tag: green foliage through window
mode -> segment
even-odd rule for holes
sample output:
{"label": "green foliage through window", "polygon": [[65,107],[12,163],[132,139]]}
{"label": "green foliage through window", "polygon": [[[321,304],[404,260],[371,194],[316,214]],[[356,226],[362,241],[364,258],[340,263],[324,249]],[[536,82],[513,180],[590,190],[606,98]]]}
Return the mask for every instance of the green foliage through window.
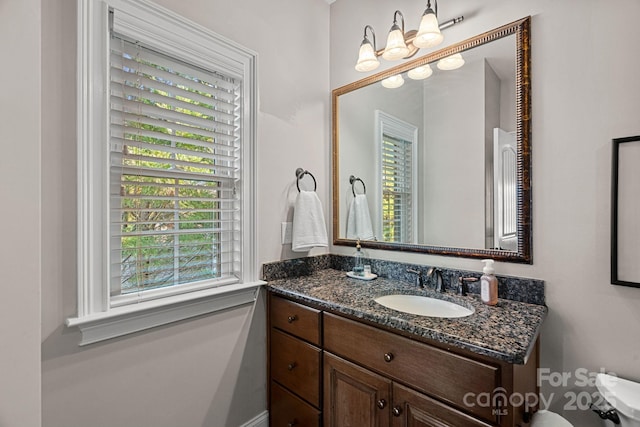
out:
{"label": "green foliage through window", "polygon": [[238,132],[239,110],[237,106],[239,85],[232,78],[203,70],[157,53],[115,36],[111,44],[111,154],[112,294],[123,294],[162,287],[222,278],[234,274],[233,253],[239,201],[235,189],[239,159]]}

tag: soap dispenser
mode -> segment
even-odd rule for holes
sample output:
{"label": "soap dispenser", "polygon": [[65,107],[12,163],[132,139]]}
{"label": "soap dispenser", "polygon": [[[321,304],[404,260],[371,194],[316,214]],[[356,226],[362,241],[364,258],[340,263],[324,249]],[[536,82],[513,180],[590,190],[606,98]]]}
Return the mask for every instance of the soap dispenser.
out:
{"label": "soap dispenser", "polygon": [[490,259],[486,259],[481,261],[486,264],[483,269],[483,273],[484,273],[481,277],[481,299],[483,303],[493,306],[497,304],[498,300],[498,280],[494,274],[494,270],[493,266],[494,260]]}
{"label": "soap dispenser", "polygon": [[354,263],[353,270],[352,270],[355,275],[360,276],[364,276],[364,264],[362,251],[361,250],[360,241],[358,238],[356,246],[356,252],[354,258],[355,258]]}

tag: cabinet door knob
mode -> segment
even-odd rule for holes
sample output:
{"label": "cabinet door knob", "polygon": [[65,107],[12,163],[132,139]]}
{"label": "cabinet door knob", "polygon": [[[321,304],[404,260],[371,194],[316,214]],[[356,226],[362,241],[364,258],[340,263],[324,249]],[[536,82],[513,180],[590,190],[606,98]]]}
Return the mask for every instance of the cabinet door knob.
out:
{"label": "cabinet door knob", "polygon": [[377,405],[379,409],[383,409],[385,408],[387,403],[385,399],[380,399],[379,401],[378,399]]}
{"label": "cabinet door knob", "polygon": [[402,408],[400,406],[396,406],[392,408],[392,412],[393,416],[399,417],[402,413]]}
{"label": "cabinet door knob", "polygon": [[299,424],[298,423],[298,422],[295,418],[294,420],[289,422],[287,425],[287,427],[293,427]]}
{"label": "cabinet door knob", "polygon": [[389,352],[384,354],[384,359],[386,363],[391,362],[394,358],[394,357],[393,353]]}
{"label": "cabinet door knob", "polygon": [[299,318],[295,315],[291,315],[290,317],[289,315],[287,319],[288,323],[292,323],[298,319]]}
{"label": "cabinet door knob", "polygon": [[291,371],[297,366],[296,362],[292,362],[288,364],[287,368],[290,372]]}

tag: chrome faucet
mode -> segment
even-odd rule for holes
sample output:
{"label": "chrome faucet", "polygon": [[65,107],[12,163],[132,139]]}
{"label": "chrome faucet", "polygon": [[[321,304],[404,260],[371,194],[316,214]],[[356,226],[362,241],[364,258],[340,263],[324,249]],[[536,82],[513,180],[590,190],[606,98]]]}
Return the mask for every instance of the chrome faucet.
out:
{"label": "chrome faucet", "polygon": [[445,287],[443,282],[442,273],[440,269],[435,267],[431,267],[428,271],[427,273],[427,277],[432,279],[431,280],[433,281],[432,276],[435,276],[435,288],[434,288],[436,292],[445,292]]}
{"label": "chrome faucet", "polygon": [[422,272],[423,271],[410,269],[405,270],[409,273],[417,274],[416,283],[416,285],[420,288],[424,288],[424,281]]}

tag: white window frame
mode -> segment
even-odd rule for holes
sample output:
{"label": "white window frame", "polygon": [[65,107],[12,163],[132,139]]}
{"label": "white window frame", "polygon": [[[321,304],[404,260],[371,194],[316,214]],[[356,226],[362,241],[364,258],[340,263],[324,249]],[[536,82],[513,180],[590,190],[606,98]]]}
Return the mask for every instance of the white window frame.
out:
{"label": "white window frame", "polygon": [[[82,333],[81,346],[196,316],[254,302],[263,282],[258,279],[256,248],[256,175],[256,143],[257,91],[256,54],[249,50],[207,29],[147,0],[77,0],[78,12],[78,97],[77,101],[78,173],[78,227],[77,316],[68,318],[66,324],[70,327],[78,326]],[[243,104],[242,121],[242,176],[238,184],[241,196],[241,211],[242,271],[239,283],[202,289],[195,288],[189,292],[163,295],[134,304],[116,306],[110,302],[107,256],[109,238],[108,191],[109,179],[108,175],[109,153],[108,141],[109,123],[109,66],[110,8],[119,15],[118,23],[145,45],[153,47],[166,54],[206,68],[212,65],[239,77],[242,81]]]}

